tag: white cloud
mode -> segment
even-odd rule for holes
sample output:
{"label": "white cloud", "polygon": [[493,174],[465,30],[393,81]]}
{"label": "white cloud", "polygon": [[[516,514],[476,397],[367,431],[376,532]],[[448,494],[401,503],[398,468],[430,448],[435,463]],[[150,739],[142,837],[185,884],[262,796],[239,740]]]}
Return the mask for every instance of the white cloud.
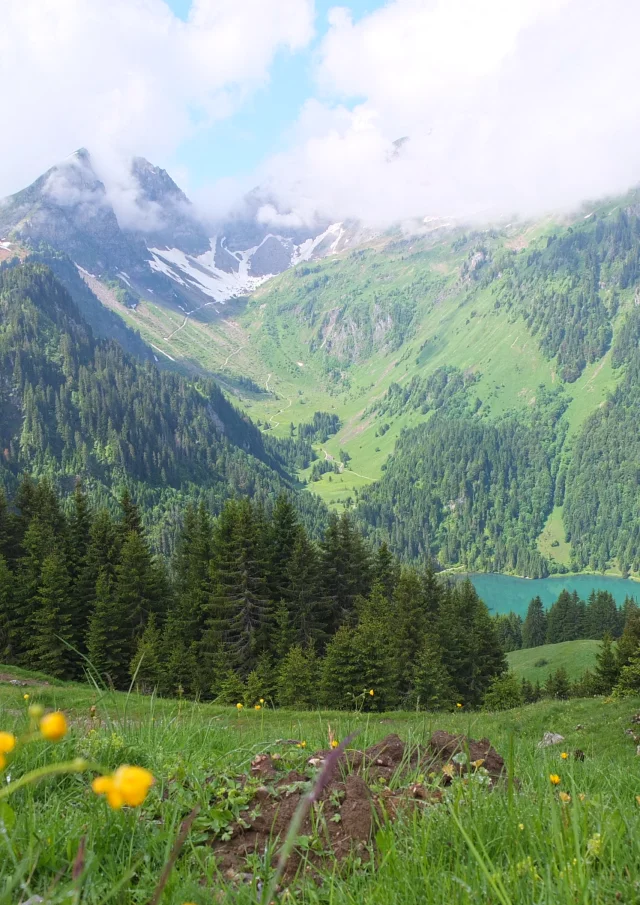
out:
{"label": "white cloud", "polygon": [[[259,175],[283,209],[291,208],[310,221],[317,213],[338,220],[355,217],[377,226],[424,215],[489,217],[514,213],[529,214],[573,205],[586,198],[623,190],[640,179],[640,54],[636,51],[640,23],[640,5],[626,0],[443,0],[392,0],[383,8],[354,23],[347,9],[333,9],[330,29],[321,46],[317,73],[321,99],[306,102],[291,149],[267,162]],[[410,139],[394,154],[392,142],[405,135]]]}
{"label": "white cloud", "polygon": [[0,173],[0,196],[20,188],[78,146],[88,146],[104,168],[116,169],[125,155],[144,155],[155,161],[171,154],[198,126],[229,115],[252,89],[266,82],[273,57],[279,48],[300,49],[312,38],[314,0],[277,0],[277,11],[263,0],[193,0],[188,22],[178,19],[161,0],[3,0],[0,33],[0,85],[2,93],[3,140]]}

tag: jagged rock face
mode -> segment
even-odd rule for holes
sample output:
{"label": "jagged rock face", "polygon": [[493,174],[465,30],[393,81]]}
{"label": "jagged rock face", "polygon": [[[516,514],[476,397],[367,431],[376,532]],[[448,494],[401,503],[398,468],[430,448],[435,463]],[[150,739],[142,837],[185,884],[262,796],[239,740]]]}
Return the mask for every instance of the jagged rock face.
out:
{"label": "jagged rock face", "polygon": [[12,196],[0,208],[0,235],[12,233],[18,240],[36,246],[45,243],[68,254],[77,263],[88,270],[100,272],[116,269],[136,268],[144,257],[145,247],[141,239],[136,237],[126,237],[121,230],[112,207],[107,200],[105,187],[93,170],[88,152],[81,150],[66,161],[43,174],[32,185]]}
{"label": "jagged rock face", "polygon": [[191,202],[164,169],[154,166],[143,158],[135,158],[132,165],[132,174],[140,187],[143,201],[156,216],[152,220],[152,226],[141,230],[147,246],[177,248],[190,255],[198,256],[210,250],[210,239],[205,229],[198,221]]}
{"label": "jagged rock face", "polygon": [[124,196],[119,186],[105,186],[96,173],[89,153],[83,148],[39,178],[33,184],[0,204],[0,239],[11,237],[35,248],[46,245],[67,255],[84,273],[110,284],[119,281],[128,298],[164,298],[185,312],[247,294],[271,276],[281,273],[296,263],[326,256],[348,246],[355,233],[339,224],[319,223],[310,227],[299,225],[291,212],[279,211],[276,200],[256,189],[246,197],[242,215],[219,227],[214,238],[198,220],[191,202],[166,172],[143,158],[134,158],[131,167],[132,182]]}

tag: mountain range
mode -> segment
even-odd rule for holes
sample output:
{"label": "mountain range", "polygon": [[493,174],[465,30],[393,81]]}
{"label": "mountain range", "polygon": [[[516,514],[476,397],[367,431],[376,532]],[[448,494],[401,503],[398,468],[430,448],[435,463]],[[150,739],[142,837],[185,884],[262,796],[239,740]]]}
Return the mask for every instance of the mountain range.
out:
{"label": "mountain range", "polygon": [[444,566],[500,570],[533,577],[551,572],[591,569],[627,574],[640,572],[640,502],[635,463],[640,457],[635,405],[640,387],[640,225],[638,192],[592,204],[571,214],[485,227],[430,221],[375,232],[353,222],[271,233],[260,212],[276,202],[258,189],[245,199],[244,215],[211,231],[167,173],[138,157],[131,165],[135,205],[125,209],[97,176],[89,154],[82,150],[0,205],[0,258],[37,260],[53,269],[98,337],[117,340],[132,356],[187,375],[196,384],[213,376],[233,403],[254,421],[254,439],[285,444],[259,460],[297,490],[303,506],[319,498],[330,507],[351,508],[365,533],[412,561],[432,557]]}

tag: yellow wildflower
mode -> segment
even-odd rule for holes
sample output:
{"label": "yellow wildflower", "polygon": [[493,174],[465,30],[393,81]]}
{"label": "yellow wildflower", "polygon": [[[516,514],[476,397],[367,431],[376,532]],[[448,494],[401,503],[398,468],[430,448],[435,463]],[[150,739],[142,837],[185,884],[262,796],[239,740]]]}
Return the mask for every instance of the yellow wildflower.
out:
{"label": "yellow wildflower", "polygon": [[256,704],[254,708],[256,711],[260,711],[261,710],[261,706],[260,704]]}
{"label": "yellow wildflower", "polygon": [[241,703],[237,703],[236,706],[237,710],[240,711],[242,710],[244,705]]}
{"label": "yellow wildflower", "polygon": [[40,720],[40,731],[43,737],[50,741],[58,741],[62,739],[67,732],[67,723],[64,715],[60,710],[46,715]]}
{"label": "yellow wildflower", "polygon": [[568,753],[566,752],[562,752],[560,756],[564,760],[568,759]]}
{"label": "yellow wildflower", "polygon": [[43,716],[44,712],[44,708],[39,704],[31,704],[28,709],[28,714],[31,719],[35,720],[39,720]]}
{"label": "yellow wildflower", "polygon": [[296,745],[296,747],[302,749],[306,748],[306,741],[304,740],[302,741]]}
{"label": "yellow wildflower", "polygon": [[560,784],[561,780],[560,776],[557,774],[550,774],[549,778],[550,782],[554,785],[556,785]]}
{"label": "yellow wildflower", "polygon": [[481,767],[484,763],[486,759],[482,758],[471,762],[471,766],[477,769]]}
{"label": "yellow wildflower", "polygon": [[262,706],[265,702],[263,698],[260,698],[259,702]]}
{"label": "yellow wildflower", "polygon": [[559,791],[559,799],[564,803],[569,803],[571,800],[571,795],[563,791]]}
{"label": "yellow wildflower", "polygon": [[138,766],[121,765],[112,776],[100,776],[93,780],[92,788],[96,794],[106,796],[109,806],[113,809],[119,809],[124,805],[135,807],[143,803],[154,780],[153,775],[147,770]]}
{"label": "yellow wildflower", "polygon": [[23,696],[23,700],[28,701],[30,697],[31,696],[27,693],[26,692]]}
{"label": "yellow wildflower", "polygon": [[454,766],[451,762],[442,767],[442,773],[452,779],[454,775]]}
{"label": "yellow wildflower", "polygon": [[520,823],[519,822],[518,827],[520,831],[524,831],[525,827],[526,826],[522,823]]}
{"label": "yellow wildflower", "polygon": [[374,695],[374,690],[372,689],[369,690],[369,695],[373,697]]}
{"label": "yellow wildflower", "polygon": [[[331,742],[331,748],[334,749],[338,747],[339,747],[339,741],[335,739],[334,738]],[[640,799],[640,796],[638,796],[639,797]]]}
{"label": "yellow wildflower", "polygon": [[[586,797],[586,794],[582,792],[580,793],[579,794],[579,799],[580,801],[584,801]],[[640,796],[638,796],[639,802],[638,802],[640,805]]]}
{"label": "yellow wildflower", "polygon": [[3,731],[0,734],[0,754],[7,754],[14,750],[16,743],[16,736],[9,732]]}
{"label": "yellow wildflower", "polygon": [[463,706],[463,704],[459,702],[457,703],[456,704],[456,708],[462,708]]}
{"label": "yellow wildflower", "polygon": [[601,850],[601,846],[602,842],[600,833],[596,833],[587,841],[587,855],[596,859],[599,855]]}

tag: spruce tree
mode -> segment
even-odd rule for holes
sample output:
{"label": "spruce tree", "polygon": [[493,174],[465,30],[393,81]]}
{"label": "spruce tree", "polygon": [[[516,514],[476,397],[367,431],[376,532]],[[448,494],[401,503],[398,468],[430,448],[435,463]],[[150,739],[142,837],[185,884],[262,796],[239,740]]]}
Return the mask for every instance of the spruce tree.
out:
{"label": "spruce tree", "polygon": [[620,669],[613,646],[611,635],[609,633],[605,633],[598,653],[596,657],[595,683],[598,693],[603,694],[610,694],[620,675]]}
{"label": "spruce tree", "polygon": [[87,639],[87,654],[93,671],[101,679],[118,688],[126,687],[129,678],[130,648],[130,634],[126,616],[120,609],[116,597],[115,581],[106,569],[100,569],[96,584],[96,596],[94,610],[90,618]]}
{"label": "spruce tree", "polygon": [[522,648],[526,649],[544,645],[546,641],[547,631],[547,617],[545,613],[541,599],[537,595],[529,604],[526,617],[522,626]]}
{"label": "spruce tree", "polygon": [[13,663],[13,653],[11,644],[10,631],[11,616],[14,604],[14,582],[13,575],[2,555],[0,555],[0,662]]}
{"label": "spruce tree", "polygon": [[323,650],[327,639],[327,623],[331,618],[331,602],[324,594],[322,586],[320,557],[317,548],[308,538],[305,531],[300,529],[297,534],[288,564],[288,594],[286,602],[289,612],[289,621],[294,640],[304,646],[314,643],[319,650]]}
{"label": "spruce tree", "polygon": [[358,640],[355,629],[344,625],[339,628],[328,644],[321,668],[320,690],[322,703],[327,707],[333,709],[353,709],[355,695],[362,693],[363,689],[361,673],[361,657],[357,647]]}
{"label": "spruce tree", "polygon": [[130,673],[131,677],[143,691],[149,693],[158,688],[162,679],[161,654],[161,635],[156,623],[155,613],[151,613],[137,646],[136,652],[130,666]]}
{"label": "spruce tree", "polygon": [[270,647],[270,633],[273,627],[275,607],[270,606],[265,578],[265,558],[259,524],[249,500],[227,503],[216,527],[214,541],[216,553],[216,587],[212,596],[212,609],[223,633],[223,638],[233,652],[235,665],[244,677],[254,668],[259,654]]}
{"label": "spruce tree", "polygon": [[564,699],[569,698],[571,686],[567,671],[564,667],[560,667],[553,673],[549,675],[545,684],[545,693],[548,697],[560,699]]}
{"label": "spruce tree", "polygon": [[95,582],[88,569],[89,562],[88,557],[91,539],[92,515],[88,500],[80,481],[75,484],[73,500],[73,508],[69,524],[69,573],[72,586],[70,618],[71,630],[74,647],[82,653],[86,652],[85,642],[89,619],[93,608],[95,597]]}
{"label": "spruce tree", "polygon": [[630,664],[631,660],[635,658],[640,652],[640,611],[636,608],[629,610],[623,633],[618,643],[616,652],[618,665],[620,669]]}
{"label": "spruce tree", "polygon": [[413,675],[410,689],[404,700],[407,707],[414,707],[430,711],[448,709],[455,704],[455,694],[450,677],[443,662],[438,645],[433,639],[425,638],[413,665]]}
{"label": "spruce tree", "polygon": [[280,494],[276,500],[267,534],[267,583],[269,595],[272,600],[289,599],[291,587],[292,572],[290,565],[294,550],[302,532],[297,514],[291,502],[285,494]]}
{"label": "spruce tree", "polygon": [[320,673],[318,660],[313,647],[304,650],[300,644],[294,644],[282,661],[279,670],[277,682],[277,699],[279,706],[300,709],[310,709],[317,705],[320,695]]}
{"label": "spruce tree", "polygon": [[[411,687],[418,654],[423,649],[427,632],[427,615],[424,604],[423,591],[419,577],[414,570],[406,569],[401,572],[393,597],[393,611],[390,605],[386,606],[390,616],[386,629],[394,643],[396,664],[395,668],[398,684],[398,692],[401,697],[405,696]],[[429,628],[434,629],[433,623]]]}
{"label": "spruce tree", "polygon": [[31,668],[44,672],[54,677],[63,678],[69,677],[72,659],[72,653],[69,647],[72,639],[72,632],[70,615],[71,605],[70,597],[71,585],[65,559],[60,552],[47,556],[42,565],[40,584],[34,601],[35,607],[30,620],[30,631],[28,655]]}
{"label": "spruce tree", "polygon": [[372,583],[382,588],[388,600],[391,600],[400,576],[400,568],[397,560],[390,551],[386,541],[384,541],[373,556],[372,571]]}

